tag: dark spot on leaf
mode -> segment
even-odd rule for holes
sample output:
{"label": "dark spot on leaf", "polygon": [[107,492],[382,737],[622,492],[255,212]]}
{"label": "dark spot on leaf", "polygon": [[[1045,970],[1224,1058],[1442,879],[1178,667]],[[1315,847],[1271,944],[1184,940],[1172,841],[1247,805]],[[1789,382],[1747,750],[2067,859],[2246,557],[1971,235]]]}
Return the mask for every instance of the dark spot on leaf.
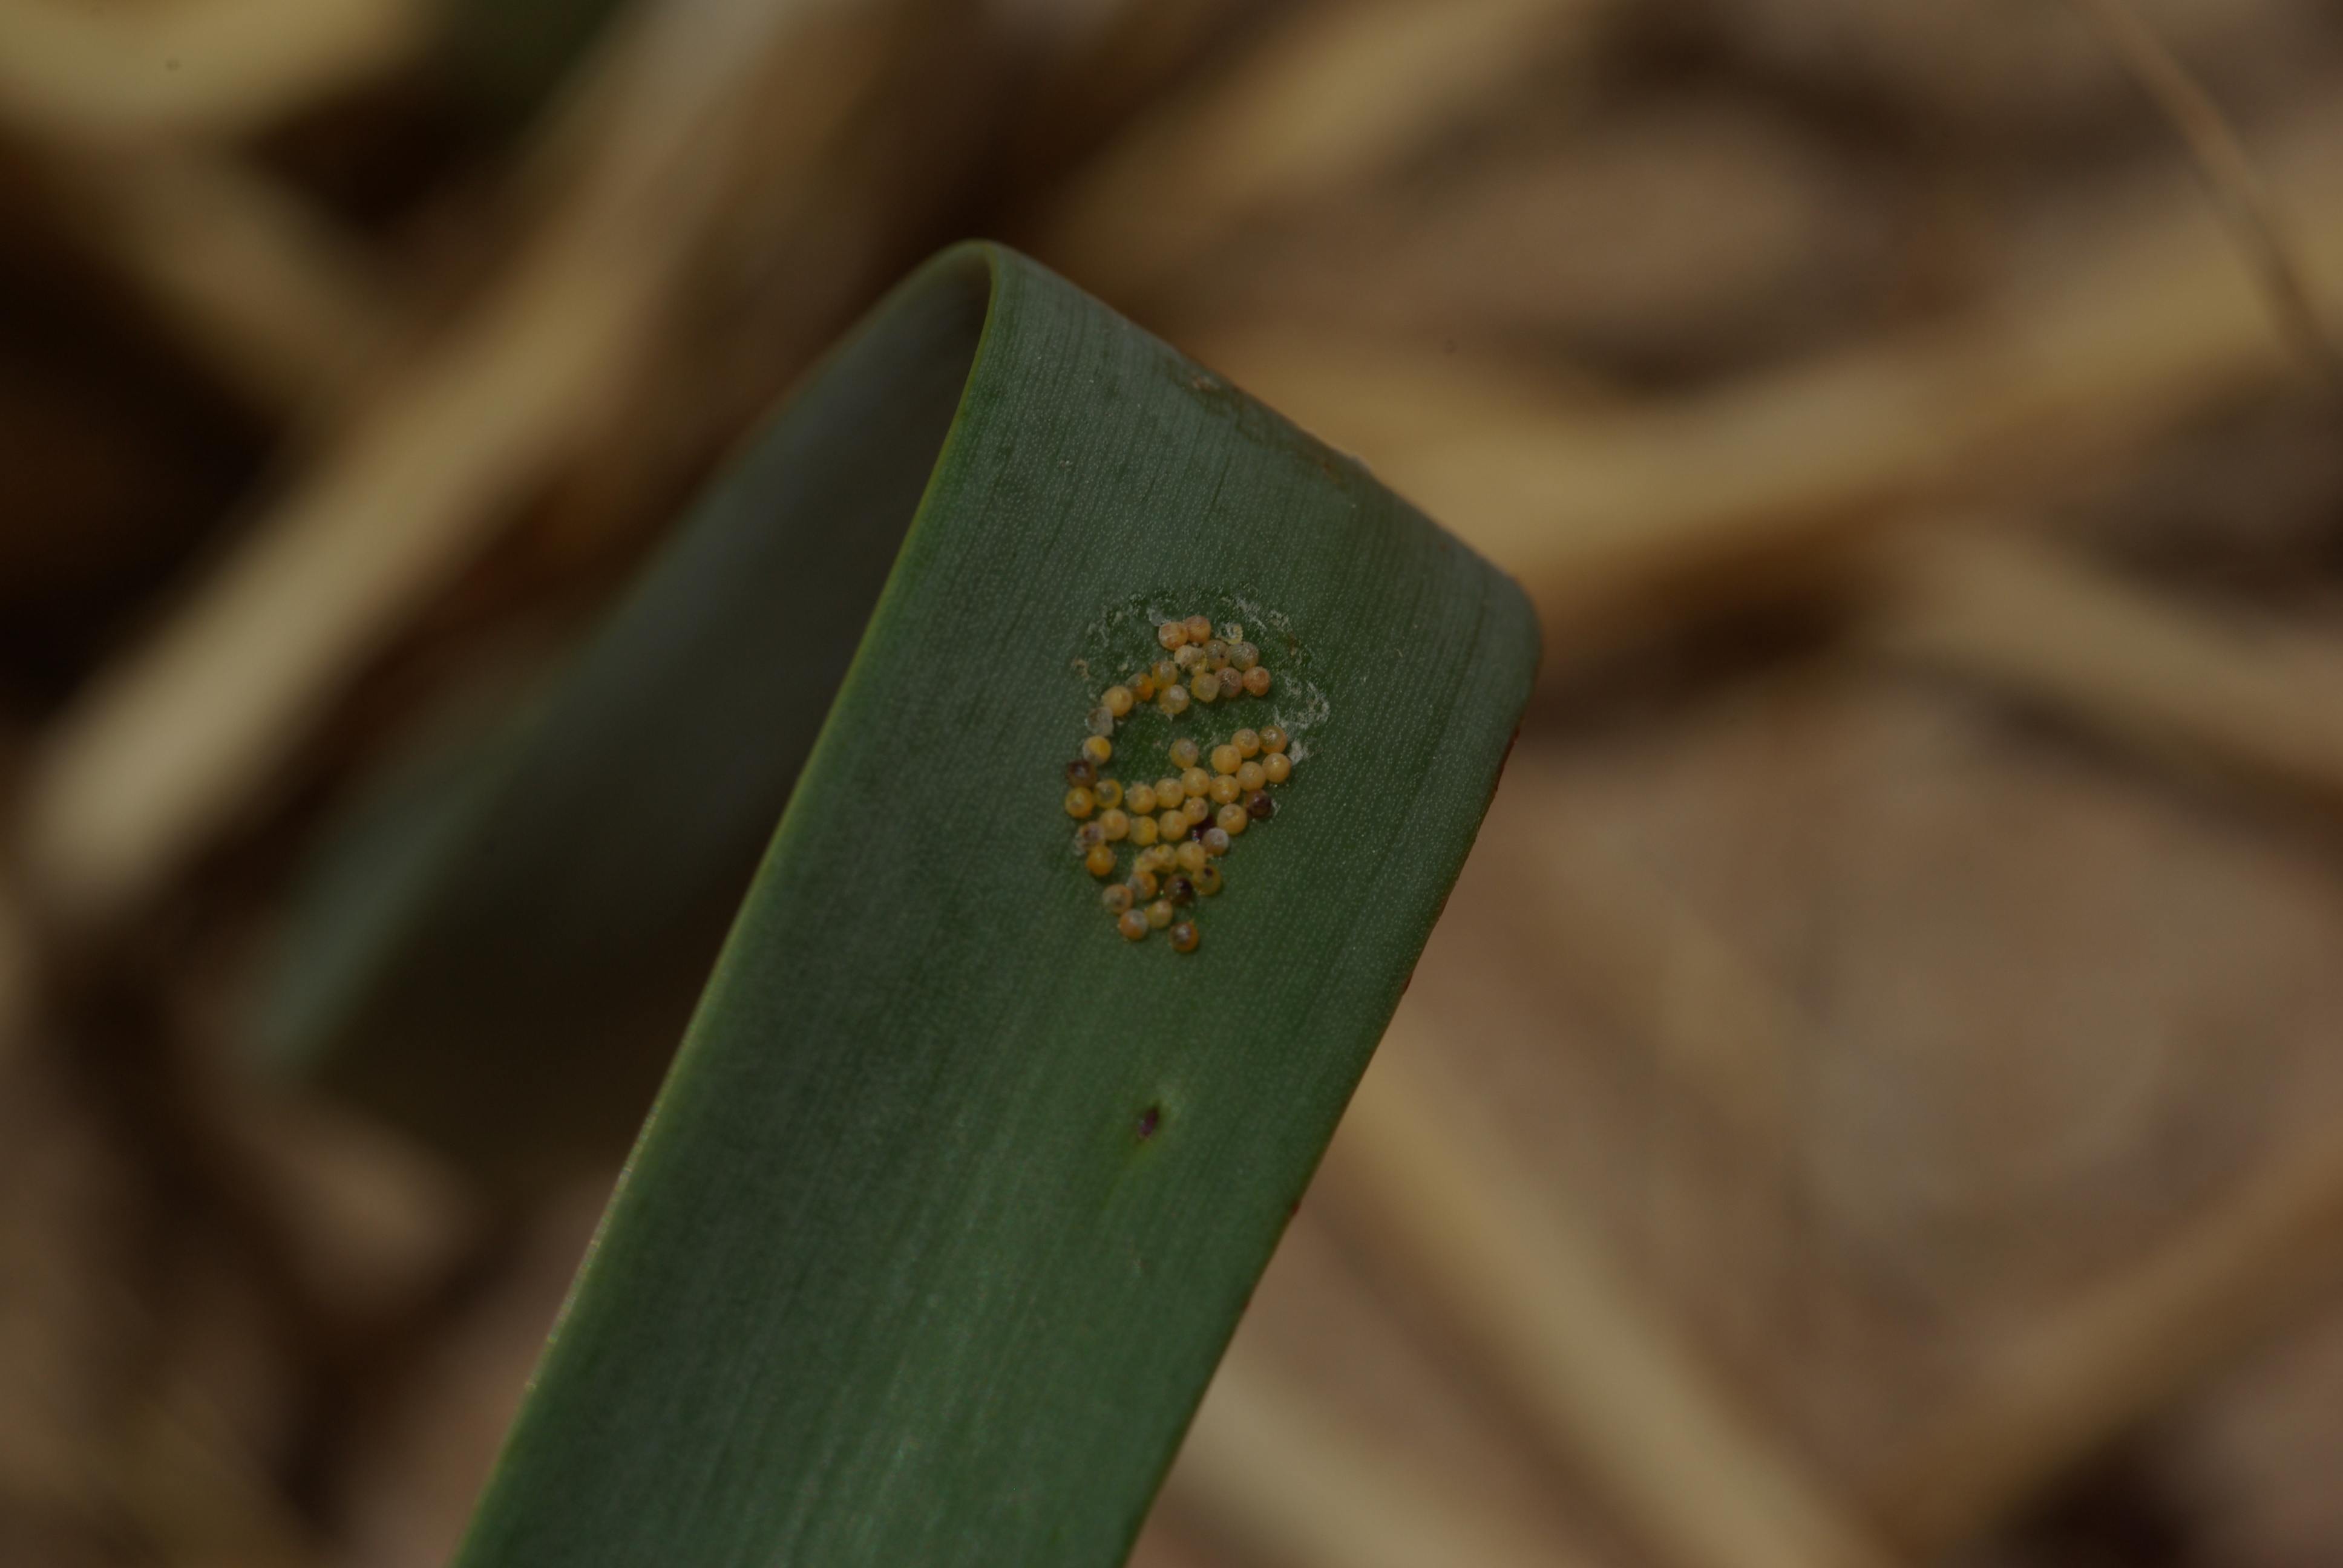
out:
{"label": "dark spot on leaf", "polygon": [[1161,1112],[1160,1106],[1151,1104],[1143,1110],[1138,1120],[1136,1131],[1138,1141],[1145,1141],[1153,1136],[1161,1125]]}

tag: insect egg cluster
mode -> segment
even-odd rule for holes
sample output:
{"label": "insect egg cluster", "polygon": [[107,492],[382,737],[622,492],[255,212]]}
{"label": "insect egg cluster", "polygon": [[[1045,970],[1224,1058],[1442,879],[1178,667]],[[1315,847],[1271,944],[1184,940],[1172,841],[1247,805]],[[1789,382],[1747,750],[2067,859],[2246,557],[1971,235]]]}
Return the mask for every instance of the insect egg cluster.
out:
{"label": "insect egg cluster", "polygon": [[[1162,930],[1175,952],[1198,949],[1197,900],[1217,896],[1226,883],[1219,862],[1245,831],[1278,812],[1272,789],[1291,779],[1294,768],[1287,733],[1276,725],[1242,726],[1209,746],[1183,734],[1167,744],[1161,776],[1125,782],[1109,774],[1118,727],[1147,705],[1174,722],[1226,702],[1235,707],[1270,694],[1273,678],[1240,623],[1214,624],[1202,615],[1163,622],[1155,632],[1164,657],[1106,689],[1086,718],[1087,735],[1065,772],[1064,810],[1078,822],[1073,844],[1088,873],[1104,882],[1100,900],[1123,939],[1136,943]],[[1127,846],[1133,853],[1126,872],[1121,851]]]}

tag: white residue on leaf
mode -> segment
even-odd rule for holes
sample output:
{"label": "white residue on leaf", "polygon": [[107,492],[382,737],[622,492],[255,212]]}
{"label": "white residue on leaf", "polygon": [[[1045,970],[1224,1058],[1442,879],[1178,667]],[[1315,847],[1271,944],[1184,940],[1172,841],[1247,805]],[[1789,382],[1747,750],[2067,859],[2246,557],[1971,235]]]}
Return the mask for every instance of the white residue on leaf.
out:
{"label": "white residue on leaf", "polygon": [[1209,607],[1161,595],[1139,596],[1104,609],[1084,631],[1091,656],[1075,663],[1087,682],[1091,668],[1116,670],[1115,679],[1141,671],[1162,654],[1153,634],[1160,624],[1197,613],[1209,613],[1216,624],[1233,619],[1247,627],[1247,638],[1260,646],[1273,680],[1269,718],[1293,736],[1290,752],[1297,762],[1309,755],[1303,734],[1328,722],[1332,709],[1326,691],[1307,674],[1308,655],[1289,615],[1242,595],[1221,593]]}
{"label": "white residue on leaf", "polygon": [[[1310,751],[1302,738],[1308,730],[1323,724],[1331,718],[1331,702],[1323,688],[1290,663],[1272,660],[1266,657],[1271,645],[1258,638],[1252,638],[1264,647],[1264,663],[1270,664],[1275,683],[1272,719],[1293,738],[1289,752],[1297,763],[1305,759]],[[1299,646],[1291,618],[1277,609],[1238,596],[1231,596],[1239,618],[1249,628],[1268,628],[1284,644]]]}

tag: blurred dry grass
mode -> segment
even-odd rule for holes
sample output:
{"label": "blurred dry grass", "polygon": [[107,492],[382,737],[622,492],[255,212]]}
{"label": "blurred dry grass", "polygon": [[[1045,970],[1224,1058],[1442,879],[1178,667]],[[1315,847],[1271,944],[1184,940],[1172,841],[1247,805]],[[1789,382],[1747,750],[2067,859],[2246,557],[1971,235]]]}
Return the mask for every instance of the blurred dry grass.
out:
{"label": "blurred dry grass", "polygon": [[[638,0],[573,65],[467,49],[458,10],[411,0],[0,0],[0,1563],[424,1565],[458,1529],[600,1196],[513,1213],[385,1131],[239,1077],[226,1059],[293,857],[422,713],[592,614],[727,441],[911,260],[966,231],[1016,242],[1363,458],[1525,581],[1554,653],[1484,837],[1317,1190],[1271,1272],[1140,1551],[1150,1568],[1417,1564],[2300,1563],[2343,1558],[2343,453],[2320,325],[2343,318],[2343,21],[2318,0],[1999,0],[1938,7],[1863,0]],[[596,9],[544,4],[548,38]]]}

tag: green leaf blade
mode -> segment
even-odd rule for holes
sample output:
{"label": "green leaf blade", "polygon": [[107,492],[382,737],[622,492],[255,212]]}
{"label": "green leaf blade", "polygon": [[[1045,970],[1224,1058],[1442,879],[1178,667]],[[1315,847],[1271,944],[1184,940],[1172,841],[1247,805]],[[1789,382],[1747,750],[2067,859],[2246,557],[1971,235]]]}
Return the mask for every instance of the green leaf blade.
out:
{"label": "green leaf blade", "polygon": [[[985,246],[948,253],[889,307],[899,312],[984,281],[987,310],[958,411],[858,652],[721,954],[459,1559],[463,1564],[1115,1563],[1125,1553],[1212,1370],[1392,1010],[1477,828],[1537,665],[1537,628],[1515,587],[1342,458],[1029,262]],[[1202,740],[1287,712],[1306,751],[1272,819],[1242,837],[1226,859],[1227,890],[1201,905],[1199,952],[1120,940],[1071,848],[1061,775],[1097,690],[1147,658],[1145,608],[1275,618],[1286,632],[1261,638],[1282,689],[1182,723]],[[1121,777],[1156,776],[1168,728],[1151,715],[1118,738]],[[846,355],[829,376],[884,375]]]}

